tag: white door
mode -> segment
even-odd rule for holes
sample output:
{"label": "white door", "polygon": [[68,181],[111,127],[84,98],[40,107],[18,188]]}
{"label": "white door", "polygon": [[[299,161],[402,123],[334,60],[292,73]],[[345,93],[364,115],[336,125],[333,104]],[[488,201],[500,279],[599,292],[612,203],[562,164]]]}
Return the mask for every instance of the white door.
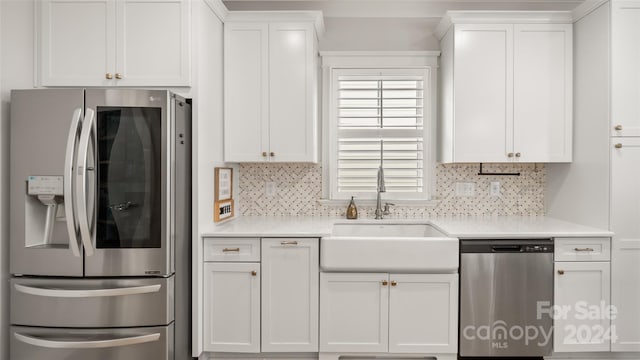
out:
{"label": "white door", "polygon": [[319,238],[262,238],[262,351],[267,352],[318,352],[319,271]]}
{"label": "white door", "polygon": [[108,86],[113,84],[113,80],[107,78],[113,75],[115,65],[115,0],[43,0],[36,2],[36,21],[38,28],[38,49],[37,54],[39,85],[46,86]]}
{"label": "white door", "polygon": [[514,156],[517,162],[570,162],[572,153],[572,81],[573,67],[572,24],[527,24],[525,25],[514,25],[514,109]]}
{"label": "white door", "polygon": [[189,0],[117,0],[117,42],[115,74],[116,85],[123,86],[189,86],[190,76],[190,11]]}
{"label": "white door", "polygon": [[455,102],[454,111],[455,116],[454,127],[454,158],[456,162],[500,162],[513,161],[508,155],[513,149],[513,25],[491,24],[470,25],[466,24],[455,24],[454,95]]}
{"label": "white door", "polygon": [[218,263],[206,262],[204,266],[204,350],[216,352],[232,352],[255,353],[260,352],[260,263]]}
{"label": "white door", "polygon": [[384,273],[320,273],[320,352],[388,352],[388,297],[389,291],[388,274]]}
{"label": "white door", "polygon": [[612,324],[615,328],[618,337],[617,341],[612,342],[611,350],[616,352],[635,351],[640,351],[640,221],[640,158],[640,138],[612,138],[613,144],[622,144],[621,148],[612,148],[612,179],[611,228],[615,234],[613,238],[611,259],[612,273],[612,289],[611,300],[618,313]]}
{"label": "white door", "polygon": [[389,353],[457,353],[458,321],[458,274],[390,274],[389,317]]}
{"label": "white door", "polygon": [[[640,136],[640,1],[634,0],[623,1],[617,0],[611,2],[611,77],[611,136]],[[617,125],[621,130],[615,130]]]}
{"label": "white door", "polygon": [[225,162],[260,162],[268,160],[269,148],[269,125],[268,118],[269,114],[268,99],[269,80],[268,73],[268,25],[264,23],[225,23],[224,28],[224,158]]}
{"label": "white door", "polygon": [[316,139],[317,135],[316,108],[317,91],[316,76],[316,60],[317,56],[314,27],[312,23],[271,23],[269,27],[269,85],[270,161],[283,162],[313,162],[317,161]]}
{"label": "white door", "polygon": [[610,342],[608,338],[610,334],[610,319],[602,314],[585,312],[593,307],[602,308],[610,305],[610,262],[555,262],[554,267],[555,272],[554,283],[554,306],[565,309],[554,318],[554,352],[608,352],[610,348]]}

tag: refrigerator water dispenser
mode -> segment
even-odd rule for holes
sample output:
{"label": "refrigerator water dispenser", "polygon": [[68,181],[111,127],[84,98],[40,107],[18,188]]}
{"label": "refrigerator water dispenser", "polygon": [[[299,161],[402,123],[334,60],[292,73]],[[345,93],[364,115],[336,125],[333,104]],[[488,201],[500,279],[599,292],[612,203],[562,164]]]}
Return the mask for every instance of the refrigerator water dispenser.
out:
{"label": "refrigerator water dispenser", "polygon": [[25,198],[25,244],[28,247],[51,246],[68,247],[68,237],[66,233],[66,227],[62,226],[56,227],[55,225],[56,221],[65,222],[64,210],[63,183],[63,176],[28,176],[27,187],[27,195]]}

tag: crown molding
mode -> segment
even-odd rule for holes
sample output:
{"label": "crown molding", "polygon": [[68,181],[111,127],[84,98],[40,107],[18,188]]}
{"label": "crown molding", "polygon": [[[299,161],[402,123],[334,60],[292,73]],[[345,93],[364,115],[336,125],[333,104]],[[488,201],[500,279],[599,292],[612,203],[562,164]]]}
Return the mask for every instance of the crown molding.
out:
{"label": "crown molding", "polygon": [[572,11],[573,22],[575,23],[609,1],[610,0],[586,0]]}
{"label": "crown molding", "polygon": [[224,23],[226,20],[229,13],[229,11],[222,1],[223,0],[203,0],[204,2],[219,19]]}
{"label": "crown molding", "polygon": [[496,24],[500,23],[504,24],[515,23],[522,24],[567,23],[569,24],[573,22],[572,11],[448,11],[437,26],[434,32],[435,36],[440,40],[447,32],[453,24]]}
{"label": "crown molding", "polygon": [[299,21],[313,21],[316,29],[317,37],[321,39],[325,32],[324,18],[322,11],[311,10],[309,11],[229,11],[225,21],[244,22],[276,22]]}

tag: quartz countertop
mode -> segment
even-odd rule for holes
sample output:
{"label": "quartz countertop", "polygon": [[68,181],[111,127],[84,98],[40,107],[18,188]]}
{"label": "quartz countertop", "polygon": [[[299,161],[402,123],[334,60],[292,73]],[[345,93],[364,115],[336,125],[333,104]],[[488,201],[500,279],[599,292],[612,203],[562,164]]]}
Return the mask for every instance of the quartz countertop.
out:
{"label": "quartz countertop", "polygon": [[513,238],[572,237],[608,237],[614,234],[610,231],[573,223],[545,216],[465,217],[455,217],[422,219],[388,218],[381,220],[368,219],[348,220],[343,218],[325,217],[264,217],[242,216],[217,225],[211,232],[201,234],[202,237],[322,237],[331,235],[334,223],[414,224],[430,224],[450,237],[465,238]]}

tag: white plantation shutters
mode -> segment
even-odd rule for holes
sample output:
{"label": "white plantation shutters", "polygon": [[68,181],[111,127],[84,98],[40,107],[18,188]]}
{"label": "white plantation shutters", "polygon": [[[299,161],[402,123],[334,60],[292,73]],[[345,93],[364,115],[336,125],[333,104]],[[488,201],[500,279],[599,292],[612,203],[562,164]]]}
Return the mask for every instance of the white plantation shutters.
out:
{"label": "white plantation shutters", "polygon": [[382,71],[356,75],[356,71],[341,71],[334,74],[334,89],[337,148],[332,159],[335,172],[332,176],[336,183],[332,185],[333,198],[347,198],[354,195],[364,198],[372,198],[376,191],[376,178],[382,155],[387,195],[385,197],[391,199],[427,199],[425,169],[425,122],[425,97],[426,81],[424,71]]}

